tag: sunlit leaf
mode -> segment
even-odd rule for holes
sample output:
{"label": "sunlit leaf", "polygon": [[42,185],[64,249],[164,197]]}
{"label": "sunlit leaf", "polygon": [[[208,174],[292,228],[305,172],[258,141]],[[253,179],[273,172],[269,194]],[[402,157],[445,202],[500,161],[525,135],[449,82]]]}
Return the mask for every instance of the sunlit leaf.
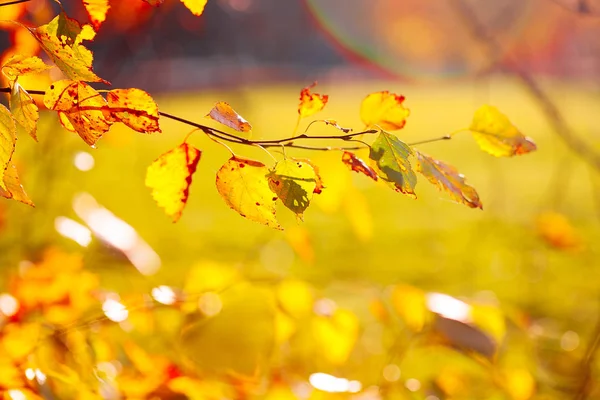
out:
{"label": "sunlit leaf", "polygon": [[346,362],[356,343],[359,331],[359,321],[355,314],[348,310],[342,309],[337,309],[333,315],[329,317],[323,316],[318,316],[313,319],[312,330],[314,340],[318,346],[321,354],[325,359],[333,364],[341,365]]}
{"label": "sunlit leaf", "polygon": [[85,82],[68,80],[62,80],[53,83],[47,91],[44,97],[44,103],[47,108],[63,114],[77,133],[88,145],[93,146],[100,137],[109,130],[113,121],[108,110],[108,106],[106,100],[94,89]]}
{"label": "sunlit leaf", "polygon": [[227,205],[244,217],[276,229],[282,229],[276,218],[276,203],[277,197],[269,187],[267,176],[270,172],[266,166],[260,162],[233,156],[218,170],[216,178],[216,186],[219,193]]}
{"label": "sunlit leaf", "polygon": [[314,190],[313,189],[313,193],[317,194],[321,194],[323,190],[325,187],[324,183],[319,171],[319,167],[313,162],[310,160],[306,158],[291,158],[291,160],[301,162],[308,164],[313,168],[315,175],[315,180],[316,186]]}
{"label": "sunlit leaf", "polygon": [[325,106],[328,100],[328,95],[322,95],[310,92],[312,87],[316,86],[316,82],[310,86],[303,88],[300,93],[300,101],[298,109],[298,112],[301,118],[308,117],[322,110]]}
{"label": "sunlit leaf", "polygon": [[7,355],[3,354],[0,358],[0,388],[22,387],[24,383],[24,374],[12,360]]}
{"label": "sunlit leaf", "polygon": [[470,317],[474,325],[493,338],[498,345],[501,344],[506,334],[506,319],[502,311],[498,307],[490,305],[472,305],[470,309]]}
{"label": "sunlit leaf", "polygon": [[450,193],[451,197],[458,202],[466,205],[472,208],[483,208],[476,190],[465,182],[465,177],[454,167],[450,165],[414,150],[417,159],[416,170],[424,176],[440,190],[444,190]]}
{"label": "sunlit leaf", "polygon": [[228,103],[222,101],[215,104],[215,105],[205,117],[210,118],[224,125],[241,132],[250,132],[252,129],[251,125],[232,108]]}
{"label": "sunlit leaf", "polygon": [[181,1],[194,15],[198,16],[202,15],[202,14],[207,3],[207,0],[181,0]]}
{"label": "sunlit leaf", "polygon": [[181,337],[181,344],[187,357],[203,370],[222,373],[227,372],[247,376],[254,376],[264,370],[272,352],[274,343],[274,319],[275,309],[272,297],[266,290],[244,282],[225,291],[220,295],[223,305],[220,313],[209,318],[190,320],[183,330]]}
{"label": "sunlit leaf", "polygon": [[403,128],[410,113],[409,109],[405,108],[403,104],[405,97],[400,95],[395,94],[388,91],[382,91],[369,94],[363,101],[361,105],[360,116],[363,123],[368,127],[379,127],[385,130],[397,130]]}
{"label": "sunlit leaf", "polygon": [[2,72],[9,80],[13,82],[20,76],[43,72],[52,67],[44,63],[39,57],[33,56],[26,56],[22,54],[16,54],[11,57],[8,60],[2,67]]}
{"label": "sunlit leaf", "polygon": [[87,12],[91,22],[95,29],[98,30],[101,24],[105,21],[107,12],[110,7],[109,0],[83,0],[83,4]]}
{"label": "sunlit leaf", "polygon": [[30,135],[33,139],[37,141],[36,131],[39,118],[39,112],[36,103],[26,90],[16,81],[11,92],[10,100],[9,101],[12,114],[16,123],[17,134],[21,135],[25,134]]}
{"label": "sunlit leaf", "polygon": [[7,190],[7,187],[4,182],[5,171],[7,168],[14,152],[16,141],[16,124],[9,110],[4,105],[0,104],[0,188]]}
{"label": "sunlit leaf", "polygon": [[159,206],[164,208],[167,215],[172,216],[174,223],[179,219],[188,199],[189,191],[189,187],[192,182],[192,177],[195,171],[202,152],[184,142],[183,144],[163,154],[148,167],[145,184],[152,189],[152,195]]}
{"label": "sunlit leaf", "polygon": [[16,361],[21,361],[33,352],[33,351],[37,345],[40,335],[40,326],[34,323],[20,324],[13,323],[7,325],[2,328],[1,344],[5,353],[12,359]]}
{"label": "sunlit leaf", "polygon": [[509,119],[496,108],[488,105],[482,105],[475,113],[471,124],[469,128],[480,148],[484,151],[492,155],[499,157],[507,157],[529,153],[536,150],[537,148],[533,140],[525,136],[511,123]]}
{"label": "sunlit leaf", "polygon": [[513,369],[506,369],[504,373],[507,391],[511,396],[513,400],[527,400],[531,398],[535,392],[536,383],[535,379],[527,369],[521,368],[515,368]]}
{"label": "sunlit leaf", "polygon": [[33,206],[34,204],[25,192],[23,187],[20,182],[15,165],[9,162],[9,164],[4,172],[3,182],[5,189],[0,187],[0,196],[18,201],[28,205]]}
{"label": "sunlit leaf", "polygon": [[92,52],[80,43],[84,40],[92,40],[96,34],[90,25],[81,26],[76,20],[67,17],[63,12],[46,25],[41,26],[37,28],[28,28],[29,30],[40,43],[40,45],[61,71],[70,79],[76,80],[109,83],[98,77],[93,71],[92,67],[93,57]]}
{"label": "sunlit leaf", "polygon": [[317,186],[317,176],[313,168],[310,164],[300,161],[287,159],[277,163],[274,169],[269,175],[269,185],[286,207],[295,213],[300,218],[302,218],[303,213],[309,205],[313,195],[314,191]]}
{"label": "sunlit leaf", "polygon": [[415,332],[421,331],[431,319],[431,312],[427,309],[425,292],[418,288],[409,285],[399,284],[394,287],[391,296],[391,302],[394,309],[408,327]]}
{"label": "sunlit leaf", "polygon": [[555,212],[546,212],[539,214],[536,220],[537,234],[547,243],[551,246],[557,249],[571,251],[575,252],[580,251],[585,247],[582,236],[565,215]]}
{"label": "sunlit leaf", "polygon": [[134,88],[128,89],[115,89],[108,92],[106,99],[111,112],[112,117],[117,121],[121,122],[137,132],[146,133],[160,132],[158,107],[151,96],[143,90]]}
{"label": "sunlit leaf", "polygon": [[417,182],[416,175],[412,168],[408,157],[414,154],[411,148],[392,134],[382,131],[372,145],[370,151],[369,158],[375,162],[378,172],[379,177],[389,182],[395,189],[395,190],[415,198],[414,188]]}
{"label": "sunlit leaf", "polygon": [[344,150],[342,157],[342,162],[346,165],[353,171],[363,174],[376,181],[379,179],[376,172],[361,159],[359,158],[353,153]]}

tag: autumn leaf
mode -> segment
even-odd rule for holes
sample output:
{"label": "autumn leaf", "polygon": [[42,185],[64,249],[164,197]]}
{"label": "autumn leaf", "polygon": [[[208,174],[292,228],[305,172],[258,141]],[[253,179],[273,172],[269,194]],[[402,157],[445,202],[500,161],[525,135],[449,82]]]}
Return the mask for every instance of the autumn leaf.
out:
{"label": "autumn leaf", "polygon": [[[62,113],[61,122],[67,129],[76,131],[79,135],[88,145],[93,146],[100,137],[108,131],[113,121],[108,110],[108,105],[105,99],[94,89],[83,81],[62,80],[53,83],[47,91],[44,97],[44,103],[48,109]],[[64,121],[64,117],[68,120],[69,125]]]}
{"label": "autumn leaf", "polygon": [[10,163],[4,172],[3,181],[4,188],[0,187],[0,196],[18,201],[31,206],[35,206],[33,203],[24,190],[24,189],[20,182],[15,165]]}
{"label": "autumn leaf", "polygon": [[354,313],[349,310],[343,309],[338,309],[330,316],[318,316],[313,319],[311,327],[313,335],[313,339],[319,350],[319,355],[331,363],[337,365],[342,365],[347,361],[357,341],[360,329],[360,323],[358,318]]}
{"label": "autumn leaf", "polygon": [[416,175],[412,168],[408,157],[414,154],[412,149],[406,144],[390,133],[382,131],[373,143],[371,147],[369,156],[375,163],[380,177],[392,184],[395,190],[415,198],[414,188],[417,182]]}
{"label": "autumn leaf", "polygon": [[37,28],[28,28],[29,30],[39,42],[41,46],[56,65],[68,78],[74,80],[110,83],[98,77],[94,72],[92,68],[93,56],[92,52],[80,43],[84,40],[90,40],[94,38],[95,32],[90,25],[81,26],[77,21],[68,17],[63,12],[46,25],[41,26]]}
{"label": "autumn leaf", "polygon": [[99,29],[101,24],[105,21],[107,12],[110,7],[109,0],[83,0],[83,4],[94,27],[96,31]]}
{"label": "autumn leaf", "polygon": [[319,167],[314,163],[310,160],[306,158],[291,158],[291,160],[296,161],[302,162],[308,164],[313,168],[315,175],[315,180],[316,186],[314,190],[313,189],[313,193],[317,194],[321,194],[323,189],[325,188],[325,186],[321,176],[319,172]]}
{"label": "autumn leaf", "polygon": [[353,153],[344,150],[342,157],[342,162],[346,165],[353,171],[364,174],[375,181],[379,180],[378,179],[377,173],[361,159],[359,158]]}
{"label": "autumn leaf", "polygon": [[207,0],[181,0],[181,1],[194,15],[198,16],[202,15],[203,12],[207,2]]}
{"label": "autumn leaf", "polygon": [[368,127],[379,127],[385,130],[397,130],[402,128],[406,125],[406,120],[410,114],[410,110],[403,106],[404,96],[395,94],[388,91],[382,91],[369,94],[362,102],[360,110],[360,116],[363,123]]}
{"label": "autumn leaf", "polygon": [[2,72],[8,79],[13,84],[19,76],[44,72],[53,67],[44,63],[39,57],[33,56],[27,56],[20,54],[15,54],[9,58],[7,62],[2,67]]}
{"label": "autumn leaf", "polygon": [[39,112],[36,103],[26,90],[16,81],[11,92],[9,102],[12,114],[16,123],[17,134],[20,135],[27,134],[37,141],[36,131],[39,118]]}
{"label": "autumn leaf", "polygon": [[134,88],[128,89],[115,89],[108,92],[106,100],[110,109],[112,118],[116,121],[124,123],[125,125],[138,132],[145,133],[161,132],[159,125],[159,116],[158,107],[151,96],[143,90]]}
{"label": "autumn leaf", "polygon": [[316,82],[311,85],[302,89],[300,93],[300,101],[298,111],[300,118],[308,117],[322,110],[325,106],[328,100],[328,95],[322,95],[314,93],[311,93],[310,89],[316,86]]}
{"label": "autumn leaf", "polygon": [[336,120],[327,119],[322,121],[327,125],[334,127],[339,130],[347,134],[353,131],[352,130],[351,128],[345,128],[340,126]]}
{"label": "autumn leaf", "polygon": [[537,234],[548,244],[556,249],[577,252],[583,250],[585,246],[581,235],[565,215],[555,212],[546,211],[537,216],[536,221]]}
{"label": "autumn leaf", "polygon": [[309,205],[314,191],[317,186],[317,177],[313,167],[309,164],[301,161],[287,159],[277,163],[275,167],[268,177],[271,190],[276,193],[279,198],[287,208],[294,212],[302,220],[303,213]]}
{"label": "autumn leaf", "polygon": [[192,182],[192,177],[196,169],[201,156],[201,152],[186,143],[184,143],[162,155],[148,167],[145,184],[152,189],[152,195],[159,206],[164,208],[167,215],[172,216],[174,223],[179,219],[188,199],[189,191],[189,187]]}
{"label": "autumn leaf", "polygon": [[269,187],[267,176],[271,171],[261,162],[233,156],[218,171],[216,177],[216,186],[219,193],[228,206],[244,217],[276,229],[282,229],[276,218],[276,210],[275,205],[277,197]]}
{"label": "autumn leaf", "polygon": [[453,199],[472,208],[478,208],[482,209],[482,205],[475,189],[471,186],[466,184],[464,176],[457,171],[455,167],[414,150],[417,160],[416,170],[424,176],[440,190],[444,190],[448,192]]}
{"label": "autumn leaf", "polygon": [[252,128],[249,122],[242,117],[227,103],[222,101],[215,104],[215,105],[205,117],[210,118],[224,125],[241,132],[250,132]]}
{"label": "autumn leaf", "polygon": [[4,105],[0,104],[0,188],[7,190],[7,187],[4,181],[6,170],[14,152],[16,141],[16,124],[9,110]]}
{"label": "autumn leaf", "polygon": [[149,4],[153,6],[159,6],[163,4],[164,2],[164,0],[142,0]]}
{"label": "autumn leaf", "polygon": [[475,113],[469,129],[472,133],[477,143],[482,150],[497,157],[507,157],[529,153],[536,150],[537,148],[533,140],[525,136],[512,124],[508,118],[495,107],[487,105],[482,105]]}

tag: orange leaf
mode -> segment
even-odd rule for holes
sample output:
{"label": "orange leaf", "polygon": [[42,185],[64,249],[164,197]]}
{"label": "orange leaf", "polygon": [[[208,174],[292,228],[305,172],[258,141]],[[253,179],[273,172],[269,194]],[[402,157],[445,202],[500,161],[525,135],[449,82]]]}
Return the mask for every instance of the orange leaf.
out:
{"label": "orange leaf", "polygon": [[15,120],[18,135],[27,134],[37,141],[36,131],[39,118],[39,112],[36,103],[26,90],[17,82],[15,82],[9,100],[11,111]]}
{"label": "orange leaf", "polygon": [[346,151],[344,151],[342,158],[342,162],[346,165],[353,171],[364,174],[369,177],[375,181],[379,180],[378,179],[377,173],[361,159],[359,158],[353,153]]}
{"label": "orange leaf", "polygon": [[107,103],[111,110],[111,114],[115,121],[121,122],[137,132],[146,133],[160,132],[158,107],[150,95],[141,89],[133,88],[129,89],[114,89],[107,93]]}
{"label": "orange leaf", "polygon": [[406,125],[406,120],[410,114],[410,110],[403,106],[404,96],[395,94],[388,91],[383,91],[370,94],[362,101],[360,112],[360,116],[363,123],[368,127],[373,127],[378,126],[382,129],[387,130],[397,130],[402,128]]}
{"label": "orange leaf", "polygon": [[[108,105],[105,99],[94,89],[83,81],[62,80],[53,83],[47,91],[44,97],[44,103],[47,108],[58,112],[64,115],[73,128],[88,145],[93,146],[100,137],[108,131],[113,121],[110,117]],[[70,130],[70,126],[61,118],[61,122]]]}
{"label": "orange leaf", "polygon": [[46,71],[52,67],[46,64],[39,58],[35,56],[30,57],[20,54],[16,54],[11,57],[8,60],[2,67],[2,73],[11,81],[11,85],[20,75],[34,74]]}
{"label": "orange leaf", "polygon": [[537,148],[533,140],[525,136],[512,124],[508,118],[495,107],[487,105],[482,105],[475,113],[471,124],[469,128],[478,144],[482,150],[497,157],[507,157],[529,153],[536,150]]}
{"label": "orange leaf", "polygon": [[149,4],[153,6],[159,6],[163,4],[164,0],[142,0]]}
{"label": "orange leaf", "polygon": [[95,30],[97,31],[102,23],[105,21],[107,12],[110,7],[108,0],[83,0],[83,4],[93,25]]}
{"label": "orange leaf", "polygon": [[322,110],[325,106],[328,100],[328,95],[322,95],[310,92],[310,89],[316,86],[316,82],[311,85],[302,89],[300,93],[300,103],[298,108],[298,112],[301,118],[308,117]]}
{"label": "orange leaf", "polygon": [[[199,16],[203,13],[205,7],[207,2],[207,0],[181,0],[181,1],[194,15]],[[160,4],[162,1],[158,3]]]}
{"label": "orange leaf", "polygon": [[457,171],[455,167],[414,150],[417,160],[416,169],[432,183],[438,187],[438,189],[447,191],[457,202],[464,204],[472,208],[478,208],[482,209],[482,205],[475,189],[471,186],[466,184],[464,176]]}
{"label": "orange leaf", "polygon": [[575,227],[571,223],[565,215],[554,212],[546,212],[541,214],[537,217],[536,224],[538,235],[551,246],[557,249],[577,252],[582,250],[584,246],[581,236]]}
{"label": "orange leaf", "polygon": [[340,126],[336,120],[327,119],[322,121],[327,125],[334,127],[339,130],[340,130],[346,134],[352,132],[352,128],[345,128]]}
{"label": "orange leaf", "polygon": [[20,182],[15,165],[10,163],[4,172],[3,183],[6,189],[0,188],[0,196],[4,197],[8,199],[13,199],[28,205],[33,206],[35,205],[33,203],[24,190],[24,189]]}
{"label": "orange leaf", "polygon": [[27,28],[40,43],[40,45],[61,71],[69,78],[74,80],[110,83],[98,77],[92,70],[93,53],[80,43],[84,40],[92,40],[96,34],[90,25],[81,26],[76,20],[67,17],[63,12],[46,25],[41,26],[37,28]]}
{"label": "orange leaf", "polygon": [[7,188],[3,181],[4,179],[5,171],[8,166],[14,152],[16,141],[16,125],[13,117],[9,110],[4,105],[0,104],[0,188],[7,189]]}
{"label": "orange leaf", "polygon": [[217,102],[206,117],[214,120],[224,125],[241,132],[249,132],[252,128],[250,124],[234,110],[228,103],[224,102]]}
{"label": "orange leaf", "polygon": [[192,181],[192,176],[196,170],[199,161],[201,157],[201,151],[185,143],[162,155],[148,167],[145,184],[152,189],[152,195],[159,206],[164,208],[167,215],[172,216],[174,223],[179,219],[188,199],[189,193],[189,187]]}
{"label": "orange leaf", "polygon": [[235,156],[227,161],[217,172],[216,181],[217,190],[228,206],[238,212],[241,216],[276,229],[282,229],[275,216],[276,212],[275,204],[278,197],[269,188],[267,177],[270,171],[264,164],[258,161],[240,158]]}

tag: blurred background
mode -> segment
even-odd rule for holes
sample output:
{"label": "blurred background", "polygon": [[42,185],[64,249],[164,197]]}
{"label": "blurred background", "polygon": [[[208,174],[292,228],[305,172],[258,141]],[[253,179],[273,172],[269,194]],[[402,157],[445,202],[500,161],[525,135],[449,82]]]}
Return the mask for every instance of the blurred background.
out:
{"label": "blurred background", "polygon": [[[88,343],[66,345],[70,353],[91,352],[99,359],[78,370],[79,357],[64,357],[62,363],[83,376],[105,374],[85,387],[101,386],[103,398],[135,397],[132,381],[118,381],[129,369],[162,387],[145,386],[138,398],[168,397],[175,393],[190,395],[146,371],[130,340],[153,357],[166,357],[179,374],[228,387],[211,398],[500,399],[599,399],[597,350],[600,340],[600,135],[596,118],[600,109],[600,0],[371,0],[209,0],[203,15],[195,18],[179,1],[167,0],[158,8],[139,0],[112,0],[107,19],[88,46],[94,53],[94,71],[117,88],[138,87],[151,93],[162,111],[215,127],[205,117],[216,101],[225,101],[253,125],[253,138],[270,139],[291,136],[296,123],[299,90],[317,80],[315,92],[329,95],[329,103],[316,119],[335,118],[341,126],[362,130],[358,109],[364,96],[383,89],[404,95],[411,114],[399,137],[408,143],[438,137],[469,126],[474,111],[483,104],[495,105],[538,146],[537,152],[508,159],[481,153],[467,131],[447,141],[419,145],[419,150],[454,165],[480,193],[483,212],[456,204],[422,178],[416,187],[417,201],[351,172],[340,161],[340,152],[285,151],[317,163],[326,187],[299,221],[282,207],[278,212],[285,231],[275,231],[247,220],[228,208],[215,189],[215,173],[230,156],[227,150],[198,133],[188,140],[203,152],[181,220],[174,224],[154,202],[144,183],[146,168],[161,154],[180,144],[191,129],[174,121],[161,119],[162,134],[142,135],[117,125],[93,149],[60,126],[53,112],[41,112],[37,143],[27,137],[19,138],[15,157],[24,187],[36,205],[34,209],[9,200],[0,202],[0,288],[18,305],[8,309],[0,294],[0,315],[13,324],[30,295],[18,291],[34,279],[33,292],[58,285],[56,298],[30,302],[45,333],[64,328],[87,336]],[[60,9],[46,0],[32,0],[24,5],[0,7],[0,19],[16,19],[32,26],[46,24]],[[0,48],[33,53],[38,51],[24,29],[3,23]],[[71,290],[82,280],[78,267],[90,274],[89,301],[77,306]],[[59,284],[31,278],[31,268],[48,268],[60,276],[64,264],[71,272]],[[48,76],[23,81],[24,88],[42,90],[59,77],[53,69]],[[69,16],[85,22],[88,18],[80,1],[62,1]],[[271,165],[274,161],[260,149],[238,147],[235,152]],[[30,373],[29,385],[39,391],[51,384]],[[72,393],[58,385],[46,389],[58,398],[70,398]],[[100,335],[111,350],[100,356],[93,342]],[[315,125],[310,133],[337,134],[334,128]],[[50,362],[42,368],[20,364],[21,370],[44,371],[55,369]],[[111,301],[129,311],[112,319]],[[35,349],[53,348],[56,343],[41,340]],[[60,304],[65,315],[47,314]],[[66,258],[81,257],[82,267]]]}

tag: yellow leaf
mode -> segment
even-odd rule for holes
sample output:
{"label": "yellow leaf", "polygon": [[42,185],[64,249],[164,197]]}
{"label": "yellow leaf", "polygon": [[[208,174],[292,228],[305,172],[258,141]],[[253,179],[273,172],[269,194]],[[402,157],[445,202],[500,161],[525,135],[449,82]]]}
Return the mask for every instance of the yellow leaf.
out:
{"label": "yellow leaf", "polygon": [[291,336],[295,333],[296,329],[296,323],[291,317],[284,313],[278,310],[275,314],[275,340],[277,344],[281,344],[289,340]]}
{"label": "yellow leaf", "polygon": [[22,387],[24,383],[24,375],[11,359],[4,355],[0,357],[0,388]]}
{"label": "yellow leaf", "polygon": [[203,12],[207,2],[207,0],[181,0],[181,1],[194,15],[198,16],[202,15]]}
{"label": "yellow leaf", "polygon": [[91,22],[95,29],[98,30],[101,24],[105,21],[107,12],[110,7],[109,4],[109,0],[83,0],[83,4],[87,12]]}
{"label": "yellow leaf", "polygon": [[[65,118],[69,121],[70,125],[88,145],[93,146],[100,137],[109,130],[113,121],[110,117],[106,100],[94,89],[83,81],[62,80],[53,83],[47,91],[44,97],[44,103],[48,109],[56,111],[63,114]],[[65,124],[61,116],[61,121]]]}
{"label": "yellow leaf", "polygon": [[34,100],[29,94],[19,83],[15,82],[11,92],[10,101],[10,107],[16,123],[17,133],[19,135],[27,134],[37,141],[36,131],[39,118],[38,108]]}
{"label": "yellow leaf", "polygon": [[93,53],[80,43],[84,40],[92,40],[95,34],[93,28],[89,25],[82,26],[75,20],[67,17],[63,12],[47,24],[36,28],[28,28],[40,44],[42,48],[54,62],[59,69],[70,79],[84,81],[110,83],[98,77],[92,70]]}
{"label": "yellow leaf", "polygon": [[309,164],[301,161],[287,159],[277,163],[274,169],[269,175],[269,187],[276,194],[286,207],[292,211],[302,220],[303,213],[309,205],[317,185],[317,175],[313,167]]}
{"label": "yellow leaf", "polygon": [[481,149],[486,152],[497,157],[507,157],[529,153],[537,149],[535,143],[529,138],[525,136],[511,123],[509,119],[496,108],[488,105],[482,105],[475,113],[470,128],[473,136]]}
{"label": "yellow leaf", "polygon": [[241,132],[250,132],[252,128],[248,121],[247,121],[236,112],[228,103],[224,102],[218,102],[205,117],[210,118],[224,125]]}
{"label": "yellow leaf", "polygon": [[429,321],[431,316],[427,308],[425,293],[420,289],[407,285],[398,285],[394,287],[391,297],[392,304],[395,310],[410,329],[416,332],[420,332]]}
{"label": "yellow leaf", "polygon": [[506,335],[506,326],[505,317],[501,310],[497,307],[489,305],[472,305],[470,309],[470,316],[474,325],[482,331],[494,339],[498,348]]}
{"label": "yellow leaf", "polygon": [[22,54],[15,54],[7,60],[7,61],[2,67],[2,73],[11,81],[11,85],[20,76],[43,72],[52,67],[44,63],[39,57],[33,56],[26,56]]}
{"label": "yellow leaf", "polygon": [[509,369],[505,371],[506,385],[507,390],[514,400],[527,400],[531,398],[535,392],[535,388],[536,384],[535,380],[529,371],[520,367],[519,369]]}
{"label": "yellow leaf", "polygon": [[1,343],[6,355],[15,361],[21,361],[34,351],[37,345],[40,334],[40,325],[33,323],[26,323],[20,324],[12,323],[2,327],[2,334]]}
{"label": "yellow leaf", "polygon": [[408,157],[414,154],[412,149],[406,144],[390,133],[382,131],[372,145],[370,149],[369,158],[375,162],[379,176],[393,186],[396,191],[409,195],[411,197],[416,198],[414,188],[417,182],[416,175],[412,168]]}
{"label": "yellow leaf", "polygon": [[311,93],[310,89],[316,86],[316,82],[310,86],[303,88],[300,93],[300,101],[298,111],[300,118],[308,117],[322,110],[325,106],[328,100],[328,95],[322,95],[314,93]]}
{"label": "yellow leaf", "polygon": [[0,188],[6,190],[8,189],[4,181],[5,171],[8,167],[14,151],[16,142],[16,125],[12,115],[8,109],[4,105],[0,104]]}
{"label": "yellow leaf", "polygon": [[312,291],[309,285],[302,281],[289,279],[283,281],[277,286],[276,290],[277,298],[281,307],[286,313],[295,318],[300,318],[308,316],[312,311],[314,300]]}
{"label": "yellow leaf", "polygon": [[416,170],[424,176],[440,190],[444,190],[450,193],[451,197],[458,202],[466,205],[472,208],[478,208],[482,209],[482,205],[479,198],[478,194],[474,188],[465,182],[465,177],[457,171],[455,167],[426,155],[415,150],[414,152],[417,158]]}
{"label": "yellow leaf", "polygon": [[404,107],[402,103],[404,102],[405,96],[395,94],[388,91],[382,91],[369,94],[363,101],[361,105],[360,116],[363,123],[368,127],[379,127],[385,130],[397,130],[403,128],[406,123],[406,120],[410,114],[410,110]]}
{"label": "yellow leaf", "polygon": [[6,189],[0,188],[0,196],[18,201],[31,206],[35,206],[33,203],[24,190],[24,189],[20,182],[15,165],[11,163],[9,164],[4,172],[3,183]]}
{"label": "yellow leaf", "polygon": [[319,347],[320,352],[327,361],[333,364],[340,365],[346,362],[355,345],[359,331],[359,320],[351,311],[342,309],[337,309],[331,317],[318,316],[313,319],[312,330],[315,341]]}
{"label": "yellow leaf", "polygon": [[189,191],[189,187],[192,181],[192,176],[196,170],[199,161],[201,156],[201,152],[186,143],[184,143],[162,155],[148,167],[145,184],[152,189],[152,195],[159,206],[164,208],[167,215],[172,216],[174,223],[179,219],[188,199]]}
{"label": "yellow leaf", "polygon": [[121,122],[137,132],[146,133],[160,132],[158,107],[151,96],[143,90],[134,88],[128,89],[116,89],[112,90],[107,93],[107,102],[111,112],[111,116],[117,121]]}
{"label": "yellow leaf", "polygon": [[276,229],[282,229],[277,220],[275,204],[277,197],[271,190],[267,181],[269,171],[265,165],[258,161],[233,156],[217,171],[216,182],[217,190],[228,206],[244,217]]}

